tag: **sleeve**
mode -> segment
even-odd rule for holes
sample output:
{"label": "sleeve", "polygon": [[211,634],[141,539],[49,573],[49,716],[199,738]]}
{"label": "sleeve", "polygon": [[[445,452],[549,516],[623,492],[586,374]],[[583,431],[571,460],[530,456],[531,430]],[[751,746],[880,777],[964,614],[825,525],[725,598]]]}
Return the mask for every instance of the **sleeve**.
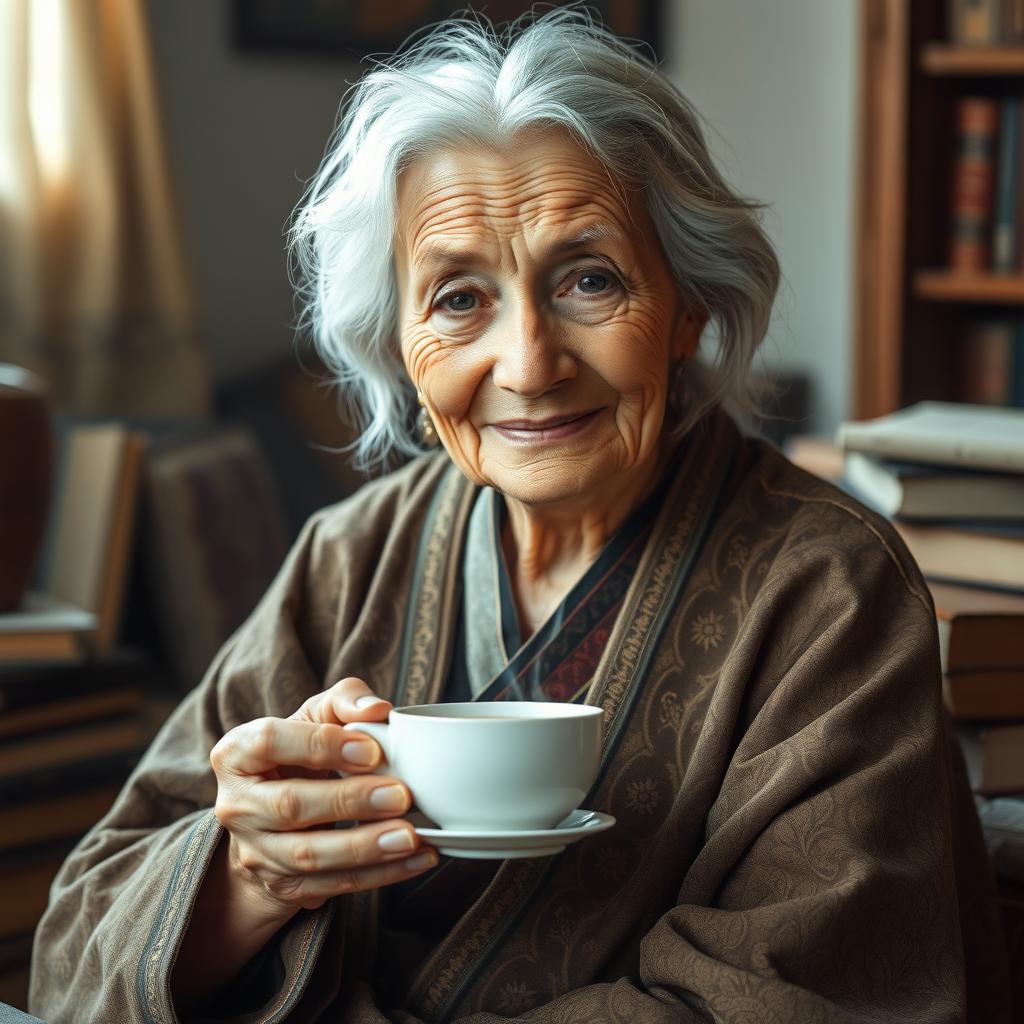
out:
{"label": "sleeve", "polygon": [[[169,993],[170,971],[206,868],[223,832],[212,812],[217,787],[208,757],[213,744],[230,728],[259,716],[290,714],[309,696],[321,689],[329,658],[329,615],[309,605],[334,589],[319,579],[313,587],[317,519],[315,515],[307,524],[257,608],[218,653],[200,684],[186,697],[164,725],[108,813],[68,857],[52,887],[49,905],[36,932],[30,992],[31,1011],[49,1022],[119,1020],[138,1022],[177,1021]],[[285,978],[270,1003],[292,997],[305,984],[309,964],[319,947],[332,911],[330,906],[296,916],[278,938]]]}
{"label": "sleeve", "polygon": [[[676,904],[659,918],[641,943],[639,976],[580,988],[512,1019],[523,1024],[597,1024],[718,1022],[722,1024],[847,1024],[873,1022],[1009,1021],[1004,975],[994,968],[986,1008],[969,1013],[953,859],[951,775],[942,708],[936,630],[928,594],[913,564],[875,542],[869,553],[811,559],[774,588],[766,582],[722,671],[718,686],[743,695],[735,704],[736,739],[705,827],[704,845],[686,873]],[[416,1024],[405,1012],[382,1016],[366,987],[353,990],[345,1022]],[[478,1012],[458,1019],[461,1024],[496,1024],[509,1018]],[[989,949],[998,957],[998,940],[990,938]]]}

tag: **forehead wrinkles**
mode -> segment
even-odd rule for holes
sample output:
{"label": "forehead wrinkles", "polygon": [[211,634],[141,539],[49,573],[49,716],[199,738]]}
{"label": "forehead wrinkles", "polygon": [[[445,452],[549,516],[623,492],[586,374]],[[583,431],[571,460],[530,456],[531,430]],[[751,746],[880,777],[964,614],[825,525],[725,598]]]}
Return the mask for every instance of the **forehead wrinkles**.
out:
{"label": "forehead wrinkles", "polygon": [[439,171],[426,169],[405,182],[400,192],[402,234],[411,247],[413,261],[440,236],[483,240],[489,235],[509,236],[526,227],[558,227],[584,218],[606,220],[623,230],[628,229],[630,218],[621,201],[617,187],[600,166],[582,158],[578,161],[532,161],[491,160],[474,166],[472,170],[445,168]]}

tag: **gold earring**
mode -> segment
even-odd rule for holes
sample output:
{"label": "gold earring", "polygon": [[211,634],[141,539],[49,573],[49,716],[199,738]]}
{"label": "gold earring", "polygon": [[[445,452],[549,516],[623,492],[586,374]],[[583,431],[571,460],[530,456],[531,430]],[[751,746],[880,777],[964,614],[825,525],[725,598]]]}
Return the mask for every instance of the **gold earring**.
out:
{"label": "gold earring", "polygon": [[667,399],[667,403],[672,413],[679,415],[685,403],[685,357],[676,361],[672,368],[670,384]]}
{"label": "gold earring", "polygon": [[431,447],[435,446],[439,440],[437,432],[423,399],[422,394],[418,394],[420,407],[417,419],[417,426],[421,442],[425,445]]}

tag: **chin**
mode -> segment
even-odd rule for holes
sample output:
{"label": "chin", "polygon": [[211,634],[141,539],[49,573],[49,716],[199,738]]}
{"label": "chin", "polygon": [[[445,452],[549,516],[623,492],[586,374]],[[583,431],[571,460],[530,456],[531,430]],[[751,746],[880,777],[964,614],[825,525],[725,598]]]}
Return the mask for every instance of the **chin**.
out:
{"label": "chin", "polygon": [[545,465],[491,467],[493,471],[489,476],[488,483],[507,496],[526,505],[560,504],[583,498],[609,476],[609,467],[586,465],[574,465],[570,460],[558,461]]}

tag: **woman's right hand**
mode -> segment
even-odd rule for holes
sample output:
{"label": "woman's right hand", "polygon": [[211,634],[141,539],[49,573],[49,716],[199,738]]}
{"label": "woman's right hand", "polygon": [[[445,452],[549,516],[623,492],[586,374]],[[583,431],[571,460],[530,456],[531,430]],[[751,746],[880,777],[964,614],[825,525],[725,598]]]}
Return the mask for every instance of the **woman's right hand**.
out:
{"label": "woman's right hand", "polygon": [[[261,913],[282,922],[302,908],[317,908],[333,896],[381,887],[410,878],[436,865],[438,855],[428,847],[421,849],[412,825],[400,817],[412,803],[406,786],[393,777],[368,773],[382,761],[382,749],[369,737],[343,732],[342,724],[386,720],[391,703],[376,697],[363,681],[348,677],[307,702],[289,719],[263,718],[232,728],[215,746],[210,755],[218,786],[215,814],[230,836],[226,853],[228,871],[239,888]],[[337,778],[337,771],[348,773],[349,777]],[[338,821],[351,827],[333,828]]]}

